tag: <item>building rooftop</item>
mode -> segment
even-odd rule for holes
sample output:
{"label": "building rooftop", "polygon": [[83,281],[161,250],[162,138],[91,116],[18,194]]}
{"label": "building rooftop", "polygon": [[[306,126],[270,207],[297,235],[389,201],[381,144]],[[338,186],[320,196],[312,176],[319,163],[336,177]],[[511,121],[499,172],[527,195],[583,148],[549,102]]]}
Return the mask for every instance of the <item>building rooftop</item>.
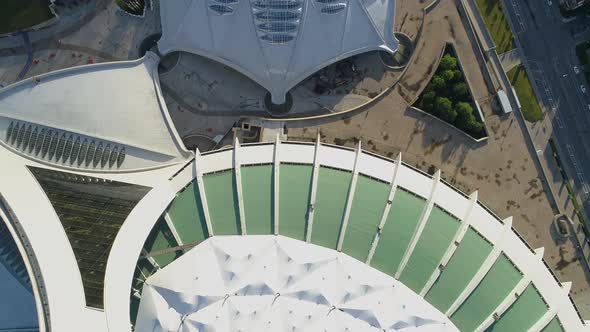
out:
{"label": "building rooftop", "polygon": [[393,22],[395,15],[395,1],[369,0],[259,0],[255,1],[235,0],[190,0],[186,1],[167,1],[160,3],[163,36],[158,43],[159,51],[165,54],[175,51],[186,51],[216,60],[244,74],[269,91],[275,104],[283,104],[288,91],[298,83],[323,67],[357,54],[377,50],[382,50],[393,54],[398,44],[393,34]]}

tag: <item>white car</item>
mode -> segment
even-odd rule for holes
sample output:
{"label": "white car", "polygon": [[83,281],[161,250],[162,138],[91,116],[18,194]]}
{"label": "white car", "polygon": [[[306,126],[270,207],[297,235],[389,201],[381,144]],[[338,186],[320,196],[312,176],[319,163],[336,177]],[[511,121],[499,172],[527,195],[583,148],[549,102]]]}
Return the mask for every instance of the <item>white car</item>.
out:
{"label": "white car", "polygon": [[575,74],[579,74],[580,72],[578,67],[576,65],[575,67],[574,65],[573,70],[575,73]]}
{"label": "white car", "polygon": [[586,87],[584,85],[580,85],[580,88],[583,94],[584,93],[585,95],[586,91]]}

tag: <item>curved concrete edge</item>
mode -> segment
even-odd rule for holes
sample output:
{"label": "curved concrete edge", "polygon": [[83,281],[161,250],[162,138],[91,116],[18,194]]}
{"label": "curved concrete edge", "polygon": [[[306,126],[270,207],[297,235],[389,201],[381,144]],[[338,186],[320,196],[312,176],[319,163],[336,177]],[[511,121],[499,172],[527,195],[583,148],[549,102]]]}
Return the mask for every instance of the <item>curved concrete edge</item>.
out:
{"label": "curved concrete edge", "polygon": [[53,331],[78,331],[82,325],[88,331],[105,331],[106,327],[104,311],[87,307],[85,299],[81,274],[69,240],[61,222],[47,196],[34,177],[26,167],[27,163],[20,157],[0,147],[0,158],[3,163],[3,172],[0,172],[0,188],[5,204],[9,205],[12,212],[19,220],[18,236],[27,238],[30,244],[29,249],[37,260],[46,296],[45,308],[49,308],[51,316],[50,322],[46,329]]}
{"label": "curved concrete edge", "polygon": [[[39,159],[24,153],[0,141],[0,144],[14,153],[31,160],[48,166],[75,172],[84,172],[96,174],[119,174],[148,171],[165,168],[180,164],[193,157],[193,152],[186,149],[179,134],[176,129],[170,116],[161,88],[158,72],[159,56],[153,52],[149,51],[143,57],[132,60],[108,62],[93,64],[87,64],[75,67],[66,68],[37,75],[24,80],[19,81],[0,89],[0,99],[5,95],[9,95],[12,91],[26,87],[34,83],[35,79],[45,80],[45,78],[58,79],[67,76],[78,75],[88,72],[107,71],[110,69],[122,69],[143,66],[152,80],[155,94],[162,117],[169,133],[179,154],[184,159],[180,159],[174,156],[170,156],[171,161],[145,167],[126,169],[82,169],[75,167],[71,167],[65,164],[58,164]],[[117,143],[155,154],[166,155],[161,152],[152,151],[148,151],[144,148],[131,145],[124,142],[117,142]],[[63,129],[65,132],[70,130]]]}
{"label": "curved concrete edge", "polygon": [[[119,231],[111,248],[105,271],[104,305],[108,329],[110,331],[130,331],[130,297],[132,280],[138,259],[146,239],[161,215],[176,196],[176,193],[196,177],[193,167],[187,167],[169,181],[153,188],[134,208],[128,216]],[[194,165],[194,160],[187,165]]]}
{"label": "curved concrete edge", "polygon": [[10,234],[16,245],[21,256],[30,279],[35,303],[39,332],[50,331],[50,313],[42,275],[37,262],[35,255],[25,234],[22,230],[19,230],[19,221],[0,192],[0,216],[9,230]]}
{"label": "curved concrete edge", "polygon": [[[480,202],[474,204],[473,200],[441,180],[431,200],[453,215],[460,216],[470,207],[472,215],[470,225],[495,246],[500,246],[502,251],[529,280],[533,282],[543,297],[550,310],[555,310],[566,331],[579,331],[588,330],[576,314],[576,308],[569,300],[563,284],[556,279],[540,257],[541,251],[532,249],[511,227],[511,216],[504,222],[492,213]],[[174,198],[177,192],[197,176],[193,167],[187,167],[168,183],[153,189],[135,208],[128,217],[116,238],[107,265],[105,285],[105,308],[110,331],[129,331],[129,312],[131,281],[136,262],[144,242],[155,222]],[[316,164],[351,171],[356,171],[388,183],[392,181],[392,168],[396,165],[395,161],[369,153],[320,143],[281,142],[281,151],[278,162],[297,162],[311,165]],[[402,163],[396,183],[421,197],[428,197],[433,187],[434,178]],[[272,163],[276,162],[274,143],[259,143],[240,146],[240,165]],[[233,168],[233,149],[224,149],[201,155],[199,160],[201,172],[206,173]]]}

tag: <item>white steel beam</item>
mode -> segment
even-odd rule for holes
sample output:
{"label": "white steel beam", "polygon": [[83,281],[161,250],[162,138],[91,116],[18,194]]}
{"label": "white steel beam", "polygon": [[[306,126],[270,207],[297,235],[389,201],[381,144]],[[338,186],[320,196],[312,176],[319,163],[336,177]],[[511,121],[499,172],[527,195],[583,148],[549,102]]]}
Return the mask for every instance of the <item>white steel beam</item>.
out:
{"label": "white steel beam", "polygon": [[476,191],[470,195],[470,203],[461,221],[461,225],[456,232],[452,241],[448,247],[436,268],[433,272],[428,281],[423,288],[420,293],[421,296],[424,297],[434,284],[439,277],[443,270],[446,266],[460,244],[470,225],[470,221],[473,209],[477,204],[478,192]]}
{"label": "white steel beam", "polygon": [[274,224],[274,234],[277,235],[279,234],[279,200],[279,196],[280,162],[280,133],[277,133],[274,148],[273,173],[273,192],[274,204],[273,202],[274,214],[273,218]]}
{"label": "white steel beam", "polygon": [[306,242],[310,242],[311,240],[312,231],[314,214],[316,197],[318,179],[319,171],[319,149],[321,145],[320,138],[320,133],[318,132],[315,146],[314,157],[313,171],[312,180],[312,185],[309,204],[308,209],[308,215],[306,237]]}
{"label": "white steel beam", "polygon": [[168,210],[166,210],[164,214],[164,218],[166,223],[170,230],[178,245],[183,245],[183,243],[177,231],[175,226],[172,221],[169,215]]}
{"label": "white steel beam", "polygon": [[511,232],[512,222],[512,216],[503,221],[503,226],[501,238],[497,242],[493,244],[493,248],[492,250],[469,283],[458,297],[445,313],[448,317],[452,316],[461,305],[475,289],[487,274],[502,252],[505,237]]}
{"label": "white steel beam", "polygon": [[211,220],[209,212],[203,180],[202,173],[199,166],[202,159],[200,152],[197,147],[195,154],[195,163],[194,161],[195,169],[195,174],[197,182],[197,186],[199,191],[199,194],[206,224],[209,237],[214,235],[211,223]]}
{"label": "white steel beam", "polygon": [[156,270],[156,271],[160,269],[161,268],[157,262],[155,261],[153,257],[151,257],[145,248],[142,248],[142,253],[150,263]]}
{"label": "white steel beam", "polygon": [[393,174],[392,179],[390,185],[390,189],[387,201],[383,212],[381,218],[380,223],[378,227],[366,260],[366,264],[369,265],[371,261],[377,246],[383,229],[388,218],[397,187],[397,181],[399,170],[402,166],[402,156],[400,151],[397,157]]}
{"label": "white steel beam", "polygon": [[344,239],[352,206],[358,178],[358,165],[360,157],[362,153],[360,140],[357,147],[353,169],[351,182],[349,188],[345,210],[340,231],[339,238],[337,246],[337,251],[341,252]]}
{"label": "white steel beam", "polygon": [[438,184],[440,183],[441,171],[437,170],[433,177],[432,182],[433,180],[431,191],[428,198],[427,203],[425,207],[422,212],[419,222],[416,227],[410,241],[408,246],[405,251],[395,276],[396,279],[400,279],[399,278],[408,263],[410,257],[414,250],[420,238],[428,220],[434,204],[434,198]]}
{"label": "white steel beam", "polygon": [[238,206],[240,222],[241,232],[242,236],[247,234],[246,224],[246,220],[244,208],[243,195],[242,189],[241,168],[239,157],[240,144],[238,139],[236,136],[234,139],[233,162],[234,173],[236,184],[236,188],[238,200]]}

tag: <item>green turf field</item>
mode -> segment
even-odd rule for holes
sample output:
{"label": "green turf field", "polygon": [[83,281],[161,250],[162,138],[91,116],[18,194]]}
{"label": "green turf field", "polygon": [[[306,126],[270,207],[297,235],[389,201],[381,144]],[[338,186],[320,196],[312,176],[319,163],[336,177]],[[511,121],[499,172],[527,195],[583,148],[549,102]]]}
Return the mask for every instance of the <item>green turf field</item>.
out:
{"label": "green turf field", "polygon": [[46,21],[54,17],[49,8],[47,0],[1,0],[0,21],[0,34],[8,33],[28,28]]}

